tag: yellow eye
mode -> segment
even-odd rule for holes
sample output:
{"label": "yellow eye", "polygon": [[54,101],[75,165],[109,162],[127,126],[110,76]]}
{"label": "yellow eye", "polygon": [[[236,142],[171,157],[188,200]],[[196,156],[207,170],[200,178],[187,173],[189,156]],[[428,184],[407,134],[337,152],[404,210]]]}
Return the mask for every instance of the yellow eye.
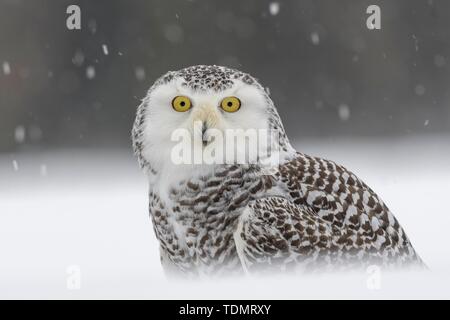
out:
{"label": "yellow eye", "polygon": [[175,110],[179,112],[184,112],[190,109],[192,105],[191,101],[188,97],[184,96],[176,96],[172,101],[172,105]]}
{"label": "yellow eye", "polygon": [[227,112],[234,112],[238,111],[241,105],[241,101],[236,97],[227,97],[222,100],[221,105],[222,109]]}

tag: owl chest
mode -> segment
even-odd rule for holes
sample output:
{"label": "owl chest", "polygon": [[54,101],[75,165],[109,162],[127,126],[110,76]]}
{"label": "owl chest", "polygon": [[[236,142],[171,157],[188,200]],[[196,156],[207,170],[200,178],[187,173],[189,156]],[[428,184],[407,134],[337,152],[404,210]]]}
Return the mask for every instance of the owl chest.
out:
{"label": "owl chest", "polygon": [[174,217],[152,216],[155,232],[160,242],[161,252],[164,265],[174,266],[178,269],[187,272],[196,272],[200,271],[210,273],[220,267],[220,269],[227,269],[237,265],[237,258],[233,235],[236,226],[238,215],[223,212],[213,215],[206,215],[201,213],[191,214],[187,214],[181,210]]}
{"label": "owl chest", "polygon": [[212,178],[201,183],[189,181],[179,188],[172,191],[169,199],[165,202],[153,200],[150,209],[156,234],[160,242],[166,263],[175,264],[179,269],[188,270],[201,268],[210,272],[217,272],[216,267],[225,270],[239,267],[239,261],[236,251],[233,235],[237,225],[238,217],[249,202],[264,191],[264,182],[255,180],[237,179],[220,179]]}

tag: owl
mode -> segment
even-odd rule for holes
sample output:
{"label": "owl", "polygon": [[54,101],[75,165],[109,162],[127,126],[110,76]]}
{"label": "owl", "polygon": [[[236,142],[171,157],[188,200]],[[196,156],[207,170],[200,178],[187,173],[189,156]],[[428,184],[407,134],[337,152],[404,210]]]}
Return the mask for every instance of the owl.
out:
{"label": "owl", "polygon": [[[290,143],[269,93],[252,75],[226,67],[200,65],[166,73],[155,82],[138,108],[132,132],[133,147],[140,165],[148,178],[149,186],[149,209],[154,231],[159,242],[161,262],[165,271],[171,274],[192,275],[217,275],[233,273],[265,273],[342,271],[365,268],[373,264],[387,269],[410,266],[424,266],[398,221],[377,194],[354,174],[335,162],[297,152]],[[219,139],[219,134],[239,131],[271,132],[265,137],[277,137],[269,142],[258,144],[252,161],[237,161],[235,156],[229,161],[192,161],[192,153],[205,151],[214,143],[218,155],[236,150],[247,155],[244,147],[227,148],[233,139]],[[180,147],[179,132],[187,135],[184,161],[179,161],[174,150]]]}

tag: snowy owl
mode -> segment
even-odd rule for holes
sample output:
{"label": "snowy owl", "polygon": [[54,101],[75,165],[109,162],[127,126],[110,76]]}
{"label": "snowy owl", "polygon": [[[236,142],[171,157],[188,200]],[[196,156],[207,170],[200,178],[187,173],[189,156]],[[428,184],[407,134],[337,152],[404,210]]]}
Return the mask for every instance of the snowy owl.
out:
{"label": "snowy owl", "polygon": [[[165,271],[191,275],[214,275],[232,272],[236,273],[335,271],[378,265],[381,269],[422,264],[404,231],[395,217],[375,192],[350,171],[332,161],[303,154],[294,150],[286,135],[280,118],[267,90],[253,77],[243,72],[225,67],[200,65],[169,72],[159,78],[149,90],[138,109],[132,132],[133,147],[140,164],[149,179],[149,210],[156,236],[159,241],[161,262]],[[251,129],[266,130],[279,135],[275,142],[263,144],[257,151],[257,162],[184,162],[174,161],[174,150],[178,142],[173,133],[181,129],[191,135],[192,149],[206,150],[213,140],[208,133]],[[221,139],[226,153],[230,139]],[[276,157],[278,162],[258,160]],[[200,138],[201,144],[195,144],[195,137]]]}

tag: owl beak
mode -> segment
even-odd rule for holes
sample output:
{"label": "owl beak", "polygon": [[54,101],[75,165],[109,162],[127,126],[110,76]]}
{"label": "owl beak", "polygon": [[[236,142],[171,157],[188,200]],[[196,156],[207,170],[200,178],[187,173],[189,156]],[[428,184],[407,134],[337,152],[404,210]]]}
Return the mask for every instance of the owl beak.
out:
{"label": "owl beak", "polygon": [[200,128],[201,130],[201,134],[203,145],[205,145],[208,143],[207,130],[214,127],[218,121],[218,117],[217,112],[215,108],[209,105],[202,105],[197,108],[193,114],[193,119],[194,129],[196,126],[196,124],[202,124],[195,129],[200,135]]}
{"label": "owl beak", "polygon": [[206,145],[208,141],[207,139],[206,132],[208,128],[208,127],[206,122],[202,122],[202,137],[203,145]]}

